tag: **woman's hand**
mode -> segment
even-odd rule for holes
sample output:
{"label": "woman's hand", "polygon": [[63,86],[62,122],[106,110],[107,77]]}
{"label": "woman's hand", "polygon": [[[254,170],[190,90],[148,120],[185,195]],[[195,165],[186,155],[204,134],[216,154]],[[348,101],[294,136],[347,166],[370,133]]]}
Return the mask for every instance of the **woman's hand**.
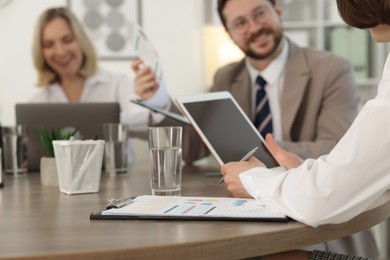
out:
{"label": "woman's hand", "polygon": [[[256,167],[265,167],[264,163],[263,163],[252,156],[248,161],[236,162],[232,162],[225,164],[221,167],[221,173],[224,177],[225,186],[229,192],[231,192],[234,197],[240,197],[242,198],[250,196],[242,185],[239,175],[243,172]],[[267,134],[266,139],[266,143],[270,151],[275,157],[279,164],[288,169],[295,168],[302,164],[303,160],[295,154],[288,152],[283,149],[276,143],[271,134]]]}
{"label": "woman's hand", "polygon": [[267,134],[265,139],[267,146],[272,154],[273,154],[278,163],[282,166],[288,170],[292,168],[295,168],[299,166],[303,163],[303,160],[295,154],[288,152],[280,147],[276,142],[271,134]]}
{"label": "woman's hand", "polygon": [[228,191],[231,192],[234,197],[246,198],[251,197],[247,192],[243,186],[239,177],[240,174],[245,171],[251,169],[255,167],[265,167],[265,165],[254,157],[252,156],[248,161],[236,162],[232,162],[222,165],[221,170],[222,175],[224,175],[224,179],[225,185]]}
{"label": "woman's hand", "polygon": [[147,100],[154,96],[157,91],[158,91],[159,85],[155,74],[149,66],[143,66],[143,61],[139,59],[135,60],[137,61],[134,61],[131,67],[135,73],[134,85],[136,94],[140,96],[142,100]]}

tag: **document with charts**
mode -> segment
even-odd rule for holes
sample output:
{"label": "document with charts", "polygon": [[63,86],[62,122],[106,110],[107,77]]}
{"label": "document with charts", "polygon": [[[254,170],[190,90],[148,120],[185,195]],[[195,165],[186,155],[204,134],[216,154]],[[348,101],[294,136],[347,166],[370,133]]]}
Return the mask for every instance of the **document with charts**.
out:
{"label": "document with charts", "polygon": [[254,199],[229,198],[213,197],[191,197],[157,196],[146,195],[139,196],[129,201],[129,204],[119,208],[114,208],[91,214],[90,219],[170,219],[215,220],[241,220],[264,221],[288,221],[286,216],[263,205]]}
{"label": "document with charts", "polygon": [[144,30],[141,26],[135,23],[131,23],[129,27],[129,34],[131,42],[139,58],[142,59],[145,65],[150,66],[156,75],[156,77],[159,82],[162,80],[163,76],[162,66],[155,48],[149,39]]}

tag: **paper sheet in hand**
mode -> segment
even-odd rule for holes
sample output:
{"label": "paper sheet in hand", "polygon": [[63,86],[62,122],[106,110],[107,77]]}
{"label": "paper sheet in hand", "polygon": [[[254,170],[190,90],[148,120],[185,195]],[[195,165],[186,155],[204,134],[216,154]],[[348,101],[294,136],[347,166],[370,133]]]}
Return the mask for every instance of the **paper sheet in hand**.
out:
{"label": "paper sheet in hand", "polygon": [[148,38],[145,32],[142,27],[135,23],[130,23],[130,37],[134,48],[137,53],[138,57],[143,60],[144,64],[151,67],[156,75],[157,80],[160,82],[163,78],[163,74],[161,64],[157,53],[154,47]]}
{"label": "paper sheet in hand", "polygon": [[92,213],[90,219],[170,219],[209,220],[244,220],[267,221],[287,221],[286,216],[262,205],[254,199],[227,198],[209,197],[191,197],[157,196],[146,195],[137,197],[129,204],[121,208],[105,210],[98,213]]}

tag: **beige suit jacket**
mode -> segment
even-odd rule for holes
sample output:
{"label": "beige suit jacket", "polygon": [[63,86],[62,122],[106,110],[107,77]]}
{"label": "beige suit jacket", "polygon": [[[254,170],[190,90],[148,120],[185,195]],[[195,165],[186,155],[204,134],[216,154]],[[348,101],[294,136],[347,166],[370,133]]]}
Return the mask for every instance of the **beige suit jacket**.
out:
{"label": "beige suit jacket", "polygon": [[[349,62],[337,56],[327,52],[322,52],[309,48],[301,48],[289,41],[289,52],[286,64],[283,91],[281,99],[282,139],[280,145],[289,151],[295,153],[304,159],[309,158],[316,158],[321,155],[326,154],[331,150],[344,134],[351,124],[357,114],[359,101],[358,94],[352,67]],[[252,89],[249,75],[243,59],[239,62],[230,64],[218,70],[215,76],[213,85],[209,91],[229,91],[234,97],[248,116],[254,121],[252,113]],[[208,152],[194,131],[187,126],[184,131],[183,150],[183,158],[188,164],[208,154]]]}

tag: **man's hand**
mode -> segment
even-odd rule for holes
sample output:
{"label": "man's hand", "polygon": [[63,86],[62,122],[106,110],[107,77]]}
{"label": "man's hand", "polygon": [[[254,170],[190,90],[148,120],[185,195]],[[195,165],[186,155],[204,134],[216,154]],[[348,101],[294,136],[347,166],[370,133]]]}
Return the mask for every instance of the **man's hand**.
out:
{"label": "man's hand", "polygon": [[248,161],[238,162],[232,162],[225,164],[221,167],[221,172],[223,176],[224,174],[224,179],[225,185],[228,191],[231,192],[234,197],[249,198],[250,196],[245,189],[240,181],[239,174],[247,170],[251,169],[255,167],[265,167],[265,165],[252,156]]}
{"label": "man's hand", "polygon": [[138,59],[132,64],[132,68],[135,73],[135,77],[134,82],[135,92],[140,96],[142,100],[147,100],[151,98],[157,91],[159,87],[159,83],[158,82],[155,74],[149,66],[141,66],[143,65],[143,61],[139,59]]}
{"label": "man's hand", "polygon": [[278,163],[286,169],[288,170],[292,168],[295,168],[299,166],[304,162],[301,158],[294,154],[286,151],[279,146],[276,142],[271,134],[267,134],[265,140],[268,147],[270,151],[274,156]]}

